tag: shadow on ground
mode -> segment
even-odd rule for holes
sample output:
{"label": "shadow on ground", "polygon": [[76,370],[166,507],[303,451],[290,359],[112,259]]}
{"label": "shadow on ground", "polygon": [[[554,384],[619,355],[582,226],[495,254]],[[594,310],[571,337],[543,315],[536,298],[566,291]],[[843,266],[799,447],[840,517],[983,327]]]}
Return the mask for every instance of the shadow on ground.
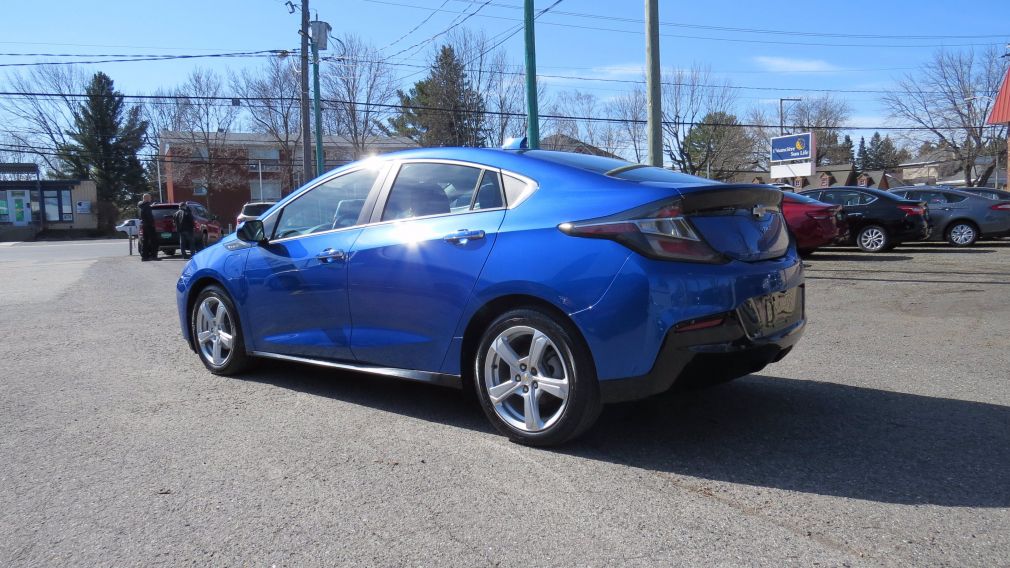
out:
{"label": "shadow on ground", "polygon": [[[890,503],[974,507],[1010,507],[1010,407],[982,403],[907,394],[814,381],[787,379],[756,375],[712,389],[682,393],[669,393],[643,401],[607,406],[596,426],[582,439],[555,451],[588,459],[718,481]],[[455,390],[354,374],[268,363],[245,379],[494,435],[477,405]]]}

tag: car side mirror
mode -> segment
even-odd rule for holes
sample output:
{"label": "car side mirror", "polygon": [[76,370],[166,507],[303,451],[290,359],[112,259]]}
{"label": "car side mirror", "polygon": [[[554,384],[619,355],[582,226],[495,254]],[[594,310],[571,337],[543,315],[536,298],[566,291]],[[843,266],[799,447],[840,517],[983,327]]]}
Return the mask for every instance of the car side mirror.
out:
{"label": "car side mirror", "polygon": [[262,221],[256,219],[243,222],[237,229],[236,235],[239,240],[246,242],[258,244],[266,243],[268,239],[265,234],[265,230]]}

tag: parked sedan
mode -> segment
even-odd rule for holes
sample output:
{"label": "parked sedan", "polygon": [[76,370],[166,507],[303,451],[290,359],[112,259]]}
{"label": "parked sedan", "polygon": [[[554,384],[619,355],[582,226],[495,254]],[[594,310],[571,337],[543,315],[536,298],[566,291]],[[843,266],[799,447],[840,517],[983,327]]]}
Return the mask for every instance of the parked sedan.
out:
{"label": "parked sedan", "polygon": [[395,153],[350,164],[316,179],[189,262],[178,281],[178,310],[184,337],[212,374],[239,374],[257,358],[269,358],[474,389],[491,424],[511,439],[531,445],[555,445],[577,436],[593,424],[604,402],[636,399],[665,391],[676,383],[712,383],[744,376],[785,357],[805,328],[803,270],[780,211],[781,191],[766,185],[730,185],[616,159],[561,152],[447,148],[426,148]]}
{"label": "parked sedan", "polygon": [[797,247],[802,254],[810,254],[816,249],[848,238],[848,227],[845,214],[840,205],[834,205],[823,203],[805,195],[783,192],[782,211],[789,229],[795,237]]}
{"label": "parked sedan", "polygon": [[833,188],[809,190],[800,193],[823,202],[842,206],[847,218],[850,232],[850,239],[861,249],[867,252],[878,252],[888,250],[905,241],[919,241],[927,239],[930,234],[929,216],[925,205],[922,201],[907,200],[888,192],[866,187],[833,187]]}
{"label": "parked sedan", "polygon": [[974,244],[979,238],[1010,236],[1010,201],[998,201],[968,192],[945,188],[922,186],[894,188],[890,191],[902,198],[926,202],[933,228],[932,240],[945,240],[954,246],[962,247]]}
{"label": "parked sedan", "polygon": [[1003,201],[1010,201],[1010,192],[991,188],[981,187],[966,187],[957,189],[991,199]]}

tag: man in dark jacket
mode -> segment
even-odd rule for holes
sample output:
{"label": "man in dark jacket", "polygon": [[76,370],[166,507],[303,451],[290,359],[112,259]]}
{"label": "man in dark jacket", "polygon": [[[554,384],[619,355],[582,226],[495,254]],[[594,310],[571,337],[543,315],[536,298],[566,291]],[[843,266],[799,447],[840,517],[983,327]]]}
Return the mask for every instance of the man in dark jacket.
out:
{"label": "man in dark jacket", "polygon": [[183,258],[190,258],[194,253],[194,229],[195,225],[193,215],[186,201],[179,204],[179,210],[173,215],[180,240],[180,252]]}
{"label": "man in dark jacket", "polygon": [[158,248],[156,236],[155,221],[151,206],[153,198],[150,193],[145,193],[141,201],[138,206],[141,225],[142,236],[141,247],[141,261],[156,260],[160,260],[158,257]]}

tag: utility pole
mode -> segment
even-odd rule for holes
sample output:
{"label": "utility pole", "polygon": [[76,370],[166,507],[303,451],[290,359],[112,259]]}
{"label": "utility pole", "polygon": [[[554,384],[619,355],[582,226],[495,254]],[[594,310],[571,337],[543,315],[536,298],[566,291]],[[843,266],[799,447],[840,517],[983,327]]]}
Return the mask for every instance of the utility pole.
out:
{"label": "utility pole", "polygon": [[301,0],[301,23],[300,78],[300,107],[301,123],[303,175],[305,180],[312,179],[312,161],[309,107],[309,92],[308,79],[309,71],[308,67],[309,61],[309,0]]}
{"label": "utility pole", "polygon": [[529,149],[539,149],[539,120],[537,94],[535,42],[534,21],[534,0],[525,0],[525,59],[526,81],[527,113],[527,140]]}
{"label": "utility pole", "polygon": [[660,67],[658,0],[645,0],[646,46],[646,72],[648,112],[647,116],[648,128],[648,157],[650,166],[663,167],[662,142],[661,76]]}
{"label": "utility pole", "polygon": [[312,61],[313,68],[314,112],[316,148],[316,174],[320,175],[325,171],[324,160],[324,152],[322,132],[319,69],[319,50],[327,50],[327,40],[331,27],[328,23],[319,20],[310,22],[311,29]]}

